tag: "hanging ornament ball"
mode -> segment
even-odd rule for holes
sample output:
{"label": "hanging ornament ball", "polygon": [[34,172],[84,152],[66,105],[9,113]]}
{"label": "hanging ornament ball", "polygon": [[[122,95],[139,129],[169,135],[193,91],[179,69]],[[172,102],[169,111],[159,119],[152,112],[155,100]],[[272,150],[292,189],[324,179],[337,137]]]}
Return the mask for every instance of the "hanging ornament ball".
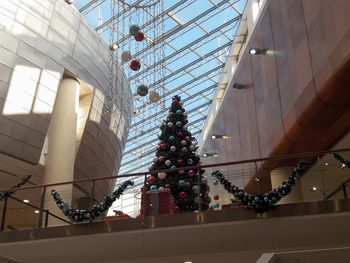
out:
{"label": "hanging ornament ball", "polygon": [[207,183],[207,179],[203,178],[201,181],[201,183],[202,185],[206,185]]}
{"label": "hanging ornament ball", "polygon": [[185,139],[185,140],[190,141],[191,141],[191,137],[190,136],[186,136]]}
{"label": "hanging ornament ball", "polygon": [[174,152],[176,151],[176,147],[175,146],[171,146],[170,149],[173,153]]}
{"label": "hanging ornament ball", "polygon": [[219,200],[219,195],[214,195],[213,199],[215,200]]}
{"label": "hanging ornament ball", "polygon": [[165,157],[164,156],[160,156],[159,158],[159,162],[163,162],[165,159]]}
{"label": "hanging ornament ball", "polygon": [[156,179],[155,177],[151,176],[150,175],[147,179],[147,181],[150,185],[151,184],[155,183]]}
{"label": "hanging ornament ball", "polygon": [[168,122],[167,126],[170,128],[174,127],[173,126],[173,123],[172,122]]}
{"label": "hanging ornament ball", "polygon": [[159,190],[160,191],[164,191],[166,189],[163,187],[159,187],[158,191]]}
{"label": "hanging ornament ball", "polygon": [[134,24],[129,27],[129,31],[130,35],[135,36],[139,33],[140,29],[141,28],[137,25]]}
{"label": "hanging ornament ball", "polygon": [[165,187],[167,189],[171,189],[171,185],[170,184],[166,184]]}
{"label": "hanging ornament ball", "polygon": [[196,150],[195,149],[195,146],[194,145],[190,145],[189,149],[192,151]]}
{"label": "hanging ornament ball", "polygon": [[190,166],[191,165],[193,164],[193,160],[192,159],[188,159],[187,162]]}
{"label": "hanging ornament ball", "polygon": [[170,166],[171,165],[171,161],[170,160],[166,160],[165,163],[166,166]]}
{"label": "hanging ornament ball", "polygon": [[190,186],[191,188],[191,183],[190,182],[186,182],[185,187],[189,188]]}
{"label": "hanging ornament ball", "polygon": [[164,150],[166,148],[166,144],[165,143],[161,143],[159,146],[159,148]]}
{"label": "hanging ornament ball", "polygon": [[192,187],[193,192],[197,194],[199,193],[199,187],[200,186],[196,185]]}
{"label": "hanging ornament ball", "polygon": [[183,199],[186,198],[187,195],[186,192],[180,192],[179,195],[179,197]]}
{"label": "hanging ornament ball", "polygon": [[191,177],[193,177],[195,175],[195,171],[191,169],[191,170],[188,171],[188,175]]}
{"label": "hanging ornament ball", "polygon": [[157,190],[157,186],[155,185],[151,185],[150,188],[151,191]]}
{"label": "hanging ornament ball", "polygon": [[160,97],[159,93],[156,91],[151,91],[149,95],[149,99],[151,103],[155,103],[155,102],[159,101]]}
{"label": "hanging ornament ball", "polygon": [[139,42],[144,40],[145,37],[143,32],[139,31],[134,37],[136,41],[140,41]]}
{"label": "hanging ornament ball", "polygon": [[181,127],[182,125],[181,121],[177,121],[176,124],[177,127]]}
{"label": "hanging ornament ball", "polygon": [[187,130],[188,128],[185,124],[183,127],[183,130]]}
{"label": "hanging ornament ball", "polygon": [[180,150],[184,153],[185,153],[189,150],[185,147],[184,147]]}
{"label": "hanging ornament ball", "polygon": [[179,108],[176,112],[176,114],[182,114],[182,112]]}
{"label": "hanging ornament ball", "polygon": [[166,178],[166,174],[167,173],[162,172],[158,173],[158,178],[162,180],[164,180]]}
{"label": "hanging ornament ball", "polygon": [[179,172],[178,170],[179,174],[184,174],[186,172],[183,170],[179,170]]}
{"label": "hanging ornament ball", "polygon": [[169,140],[172,141],[176,138],[173,136],[169,136]]}
{"label": "hanging ornament ball", "polygon": [[181,143],[182,146],[186,146],[187,144],[188,143],[184,140],[182,140]]}
{"label": "hanging ornament ball", "polygon": [[170,169],[172,170],[176,169],[176,166],[174,165],[172,165]]}
{"label": "hanging ornament ball", "polygon": [[213,185],[216,185],[214,186],[218,185],[218,181],[216,180],[214,180],[213,183]]}
{"label": "hanging ornament ball", "polygon": [[188,121],[189,120],[185,119],[183,120],[186,125],[188,122]]}
{"label": "hanging ornament ball", "polygon": [[[179,165],[183,165],[184,163],[185,162],[181,159],[180,159],[177,161]],[[183,171],[182,169],[181,171]]]}
{"label": "hanging ornament ball", "polygon": [[177,136],[182,137],[183,136],[183,132],[179,131],[178,133],[177,131]]}
{"label": "hanging ornament ball", "polygon": [[153,160],[154,163],[157,163],[159,159],[158,157],[155,157]]}
{"label": "hanging ornament ball", "polygon": [[178,183],[178,184],[180,187],[184,187],[186,184],[187,183],[183,180],[179,180]]}
{"label": "hanging ornament ball", "polygon": [[141,63],[137,60],[136,59],[131,61],[129,67],[130,65],[131,70],[136,71],[138,71],[141,67]]}
{"label": "hanging ornament ball", "polygon": [[146,96],[148,93],[148,88],[147,86],[142,84],[143,85],[139,85],[137,89],[137,94],[141,96]]}
{"label": "hanging ornament ball", "polygon": [[130,60],[131,58],[131,53],[128,51],[123,51],[121,54],[121,58],[122,62],[126,62]]}

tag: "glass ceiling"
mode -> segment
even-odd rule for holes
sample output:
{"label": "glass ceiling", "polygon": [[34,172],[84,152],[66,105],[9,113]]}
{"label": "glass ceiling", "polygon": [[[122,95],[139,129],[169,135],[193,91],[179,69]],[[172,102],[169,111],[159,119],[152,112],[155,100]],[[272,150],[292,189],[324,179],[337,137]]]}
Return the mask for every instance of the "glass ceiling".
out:
{"label": "glass ceiling", "polygon": [[[231,45],[247,0],[164,0],[161,7],[152,6],[157,0],[75,0],[74,5],[105,40],[107,44],[118,43],[119,57],[121,52],[127,50],[140,59],[142,66],[140,70],[136,72],[129,69],[128,63],[121,63],[129,79],[134,101],[134,114],[119,173],[132,173],[142,171],[147,171],[155,155],[155,151],[158,140],[159,126],[162,120],[166,118],[167,110],[171,102],[171,97],[180,94],[189,117],[189,129],[195,138],[199,137],[211,104],[229,48]],[[150,91],[155,89],[160,95],[160,101],[150,104],[148,96],[140,97],[136,92],[138,85],[146,81]],[[136,42],[129,34],[129,24],[138,24],[142,31],[153,37],[141,44]],[[149,9],[130,7],[130,4],[135,6],[150,5]]]}

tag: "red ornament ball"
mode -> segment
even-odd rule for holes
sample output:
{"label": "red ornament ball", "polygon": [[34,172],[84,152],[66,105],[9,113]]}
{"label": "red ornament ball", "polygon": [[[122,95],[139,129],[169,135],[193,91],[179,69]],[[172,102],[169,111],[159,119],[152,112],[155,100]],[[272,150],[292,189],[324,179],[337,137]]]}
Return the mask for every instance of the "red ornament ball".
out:
{"label": "red ornament ball", "polygon": [[179,159],[178,162],[179,165],[183,165],[184,163],[185,162],[181,159]]}
{"label": "red ornament ball", "polygon": [[177,136],[182,137],[183,136],[183,132],[179,131],[178,133],[177,131]]}
{"label": "red ornament ball", "polygon": [[160,149],[165,149],[166,148],[166,144],[165,143],[161,143],[159,146]]}
{"label": "red ornament ball", "polygon": [[156,182],[156,178],[152,176],[151,176],[147,178],[147,182],[150,184],[152,184]]}
{"label": "red ornament ball", "polygon": [[139,42],[144,40],[145,36],[144,35],[140,30],[134,37],[136,41],[140,41]]}
{"label": "red ornament ball", "polygon": [[129,63],[131,64],[129,65],[132,70],[134,71],[138,71],[141,67],[141,63],[137,60],[133,60]]}
{"label": "red ornament ball", "polygon": [[183,120],[184,124],[187,124],[189,122],[187,121],[189,120],[185,119]]}
{"label": "red ornament ball", "polygon": [[179,197],[183,199],[186,198],[187,194],[184,192],[180,192],[179,195]]}
{"label": "red ornament ball", "polygon": [[218,195],[214,195],[213,199],[215,200],[219,200],[219,196]]}

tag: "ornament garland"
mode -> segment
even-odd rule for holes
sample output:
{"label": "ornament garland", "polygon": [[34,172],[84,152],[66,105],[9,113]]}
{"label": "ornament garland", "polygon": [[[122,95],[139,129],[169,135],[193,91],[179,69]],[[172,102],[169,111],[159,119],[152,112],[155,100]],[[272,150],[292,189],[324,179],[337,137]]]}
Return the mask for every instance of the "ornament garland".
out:
{"label": "ornament garland", "polygon": [[[17,184],[12,186],[11,188],[18,188],[27,183],[31,177],[31,175],[29,175],[24,178],[23,178],[21,182],[17,183]],[[9,196],[15,192],[16,191],[7,191],[9,192],[0,193],[0,200],[1,202],[4,198]]]}
{"label": "ornament garland", "polygon": [[55,201],[57,206],[63,213],[66,216],[73,222],[91,221],[99,217],[103,213],[107,211],[114,201],[120,197],[128,186],[134,185],[134,182],[130,181],[126,181],[121,184],[115,191],[108,195],[104,197],[104,200],[100,204],[94,205],[89,210],[79,209],[75,209],[67,203],[64,202],[57,191],[52,188],[51,193]]}
{"label": "ornament garland", "polygon": [[215,176],[219,182],[223,185],[226,191],[232,194],[243,204],[248,206],[248,207],[260,212],[268,209],[272,207],[281,199],[285,196],[289,194],[296,182],[305,171],[306,171],[307,165],[305,161],[299,161],[293,171],[293,173],[289,177],[287,181],[282,182],[282,184],[272,191],[261,194],[256,195],[251,193],[248,193],[236,186],[229,182],[220,171],[216,171],[212,173],[212,176]]}
{"label": "ornament garland", "polygon": [[333,153],[334,158],[341,162],[341,164],[345,166],[346,168],[350,168],[350,161],[345,159],[340,155],[336,153]]}

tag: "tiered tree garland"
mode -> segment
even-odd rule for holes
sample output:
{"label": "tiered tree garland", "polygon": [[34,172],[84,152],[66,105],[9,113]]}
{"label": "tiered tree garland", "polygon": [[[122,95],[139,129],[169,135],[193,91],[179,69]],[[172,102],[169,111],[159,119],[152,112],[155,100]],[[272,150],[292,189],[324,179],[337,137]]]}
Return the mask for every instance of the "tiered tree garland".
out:
{"label": "tiered tree garland", "polygon": [[120,197],[128,186],[134,185],[133,181],[126,181],[119,186],[117,190],[104,197],[104,201],[97,205],[93,205],[89,210],[80,209],[76,209],[71,206],[63,201],[58,192],[53,189],[52,188],[51,193],[59,209],[61,209],[64,215],[68,217],[71,221],[76,222],[91,221],[99,217],[103,213],[107,211],[114,201]]}
{"label": "tiered tree garland", "polygon": [[341,162],[344,166],[345,164],[345,167],[350,168],[350,161],[345,159],[340,155],[336,153],[333,153],[334,158]]}
{"label": "tiered tree garland", "polygon": [[299,161],[295,167],[291,176],[289,176],[288,180],[284,182],[279,186],[271,191],[266,193],[257,195],[250,193],[248,193],[238,187],[234,185],[226,179],[220,171],[216,171],[212,173],[224,187],[226,191],[234,195],[237,200],[241,201],[245,205],[258,211],[262,211],[267,209],[275,205],[280,199],[289,194],[296,182],[305,171],[307,166],[305,161]]}

